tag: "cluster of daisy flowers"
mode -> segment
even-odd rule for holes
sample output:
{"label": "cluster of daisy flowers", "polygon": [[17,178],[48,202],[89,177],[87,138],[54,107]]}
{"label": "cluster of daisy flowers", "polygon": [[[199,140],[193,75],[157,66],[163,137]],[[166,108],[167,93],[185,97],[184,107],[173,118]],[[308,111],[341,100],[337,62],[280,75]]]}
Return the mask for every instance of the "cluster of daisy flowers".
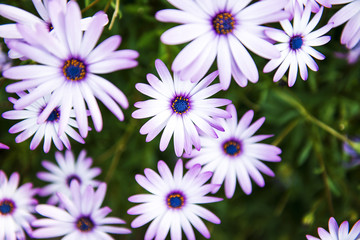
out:
{"label": "cluster of daisy flowers", "polygon": [[[340,42],[352,51],[357,51],[360,43],[360,5],[358,0],[265,0],[261,1],[217,0],[168,0],[176,9],[165,9],[157,12],[155,18],[160,21],[182,24],[163,32],[160,39],[165,44],[174,45],[188,43],[173,60],[170,71],[160,59],[154,61],[158,76],[149,73],[146,77],[148,83],[137,83],[134,88],[151,99],[134,103],[136,109],[131,116],[137,119],[151,118],[140,128],[140,134],[146,135],[146,142],[151,141],[162,132],[159,145],[160,151],[166,151],[172,138],[176,156],[189,159],[184,165],[188,169],[185,174],[183,159],[177,161],[173,173],[164,161],[158,161],[158,173],[148,167],[144,171],[145,176],[139,174],[135,176],[137,183],[150,193],[131,196],[128,201],[139,204],[126,211],[131,215],[139,215],[131,223],[131,228],[138,228],[150,222],[145,234],[145,239],[165,239],[169,233],[171,239],[182,239],[182,230],[188,239],[195,239],[194,227],[205,238],[210,238],[210,232],[202,219],[217,224],[221,223],[219,217],[199,204],[219,202],[224,199],[210,195],[218,192],[224,184],[225,198],[234,197],[237,181],[244,194],[252,194],[252,180],[261,188],[266,184],[262,174],[274,177],[274,172],[263,162],[281,162],[281,149],[276,146],[260,142],[274,135],[254,135],[264,123],[265,116],[253,121],[255,111],[249,110],[238,120],[236,106],[228,99],[212,97],[217,93],[229,88],[232,78],[241,88],[259,81],[258,67],[248,51],[270,61],[264,66],[263,73],[275,71],[273,80],[287,79],[289,88],[294,85],[299,74],[302,80],[308,79],[308,68],[317,72],[318,66],[314,59],[322,60],[326,57],[314,48],[330,42],[330,36],[324,36],[333,28],[346,22]],[[20,133],[14,140],[19,143],[31,138],[30,149],[35,150],[43,140],[43,152],[48,153],[53,143],[58,150],[71,149],[70,137],[83,145],[90,129],[89,116],[96,131],[100,132],[104,126],[97,99],[101,101],[120,121],[124,120],[123,110],[129,106],[126,95],[111,82],[99,75],[136,67],[139,54],[134,50],[117,50],[121,42],[121,36],[112,36],[97,44],[109,17],[101,10],[91,17],[82,18],[79,4],[73,0],[32,0],[40,17],[10,5],[0,4],[0,15],[16,23],[0,25],[0,34],[9,49],[8,58],[24,60],[30,59],[34,64],[1,67],[3,77],[17,81],[6,86],[6,92],[16,94],[19,98],[9,97],[14,109],[3,113],[2,118],[20,121],[9,129],[10,133]],[[105,197],[107,184],[94,179],[102,171],[98,168],[91,168],[92,161],[83,150],[76,161],[72,152],[67,150],[63,156],[59,151],[55,154],[57,165],[48,161],[41,162],[48,172],[38,172],[38,178],[50,184],[42,188],[33,188],[29,182],[18,188],[19,174],[13,173],[8,180],[4,172],[0,171],[0,239],[25,239],[25,231],[30,238],[96,239],[113,239],[109,234],[130,234],[130,229],[111,225],[126,223],[121,219],[107,216],[112,210],[108,207],[101,207]],[[329,233],[321,227],[318,232],[321,239],[356,239],[360,232],[360,226],[357,222],[349,233],[348,222],[343,222],[339,228],[333,217],[329,221]],[[325,7],[348,3],[332,17],[327,24],[317,28]],[[47,204],[37,204],[34,195],[48,198]],[[278,22],[283,30],[272,28],[268,24]],[[216,61],[217,71],[207,73]],[[0,144],[0,148],[8,148],[5,144]],[[36,220],[35,213],[43,217]],[[220,83],[213,83],[218,76]],[[307,239],[318,239],[309,235]]]}

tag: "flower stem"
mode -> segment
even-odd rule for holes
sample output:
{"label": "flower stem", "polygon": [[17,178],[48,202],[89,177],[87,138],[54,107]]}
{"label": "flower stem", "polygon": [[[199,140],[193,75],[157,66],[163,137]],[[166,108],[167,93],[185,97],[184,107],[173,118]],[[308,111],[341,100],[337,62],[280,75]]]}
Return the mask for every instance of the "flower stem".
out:
{"label": "flower stem", "polygon": [[83,13],[90,9],[91,8],[101,0],[95,0],[83,9],[80,11]]}
{"label": "flower stem", "polygon": [[295,120],[289,123],[285,128],[277,137],[271,144],[272,145],[277,146],[296,126],[298,122],[298,119]]}
{"label": "flower stem", "polygon": [[300,101],[290,94],[285,92],[276,90],[276,94],[282,99],[284,100],[296,108],[300,114],[304,116],[307,120],[311,122],[324,130],[337,138],[342,141],[345,142],[355,149],[358,152],[360,152],[360,144],[354,142],[350,140],[347,136],[340,133],[333,128],[316,118],[309,113],[306,109],[300,102]]}
{"label": "flower stem", "polygon": [[331,216],[334,216],[334,211],[332,201],[332,197],[329,185],[328,178],[329,178],[327,172],[323,156],[322,151],[323,153],[322,145],[320,144],[321,142],[320,135],[317,129],[315,127],[313,131],[315,140],[314,143],[314,149],[316,157],[317,158],[320,165],[322,171],[321,176],[322,174],[322,179],[324,183],[325,189],[325,193],[328,204],[329,209]]}
{"label": "flower stem", "polygon": [[119,13],[120,0],[116,0],[115,5],[115,9],[113,14],[112,17],[109,27],[109,30],[111,30],[114,24],[116,18]]}

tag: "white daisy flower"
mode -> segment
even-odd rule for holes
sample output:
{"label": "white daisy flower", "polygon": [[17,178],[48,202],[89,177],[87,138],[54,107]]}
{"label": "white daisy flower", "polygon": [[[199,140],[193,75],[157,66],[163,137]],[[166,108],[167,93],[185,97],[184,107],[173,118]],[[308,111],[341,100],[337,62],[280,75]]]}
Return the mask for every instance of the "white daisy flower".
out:
{"label": "white daisy flower", "polygon": [[186,164],[186,168],[190,168],[197,164],[202,165],[202,172],[210,171],[215,172],[210,182],[213,184],[224,184],[226,197],[230,199],[234,195],[237,179],[242,189],[246,194],[250,194],[252,191],[251,177],[259,187],[265,186],[265,181],[263,177],[260,173],[261,172],[269,176],[275,176],[274,172],[262,162],[264,161],[273,162],[278,162],[282,159],[278,156],[281,152],[281,149],[275,146],[258,142],[273,136],[271,135],[254,135],[264,122],[265,118],[263,117],[250,125],[255,113],[251,110],[243,115],[239,122],[237,122],[237,115],[235,106],[231,104],[227,107],[227,111],[233,116],[229,119],[217,119],[226,131],[222,132],[217,131],[219,138],[215,139],[206,137],[201,137],[202,146],[200,151],[194,150],[188,157],[192,159]]}
{"label": "white daisy flower", "polygon": [[81,151],[76,161],[75,160],[74,155],[71,151],[67,150],[63,156],[60,152],[55,152],[56,165],[51,162],[44,160],[42,163],[43,167],[47,169],[50,172],[38,172],[37,177],[44,181],[49,182],[49,184],[41,189],[40,188],[39,195],[42,196],[47,196],[51,195],[48,201],[48,203],[53,205],[57,203],[59,199],[55,193],[60,192],[69,197],[71,195],[70,186],[72,180],[76,180],[79,184],[82,191],[89,185],[94,186],[92,187],[98,186],[100,182],[93,179],[101,173],[101,169],[97,167],[91,168],[92,163],[93,161],[90,157],[86,157],[86,151],[84,150]]}
{"label": "white daisy flower", "polygon": [[37,193],[37,189],[32,188],[32,183],[27,183],[19,187],[18,188],[19,180],[19,173],[13,173],[8,180],[4,172],[0,169],[0,239],[13,240],[26,240],[24,229],[30,237],[32,232],[30,223],[36,219],[32,214],[34,212],[34,208],[38,201],[33,197]]}
{"label": "white daisy flower", "polygon": [[302,13],[298,7],[295,10],[292,26],[289,20],[282,20],[280,23],[284,31],[272,29],[273,30],[265,30],[265,34],[270,38],[281,43],[275,45],[280,52],[281,50],[281,58],[274,58],[266,64],[263,70],[266,73],[273,71],[277,66],[278,68],[273,78],[274,82],[278,82],[289,68],[288,81],[289,88],[295,84],[299,68],[301,78],[306,81],[308,77],[308,72],[307,67],[314,71],[318,71],[318,66],[313,59],[313,57],[319,60],[324,60],[325,56],[313,48],[311,47],[323,45],[330,41],[331,37],[322,35],[326,34],[332,27],[334,24],[330,23],[317,30],[312,32],[318,23],[323,12],[323,7],[319,10],[309,23],[311,12],[311,6],[307,5]]}
{"label": "white daisy flower", "polygon": [[194,231],[191,226],[192,224],[205,238],[210,238],[210,233],[200,217],[216,224],[220,224],[220,219],[213,213],[198,204],[210,203],[221,201],[221,198],[206,196],[211,190],[218,189],[219,185],[213,184],[204,184],[212,177],[212,172],[199,173],[201,169],[200,165],[194,165],[183,177],[183,161],[178,159],[173,175],[164,161],[158,161],[158,168],[160,175],[150,169],[144,169],[145,176],[139,175],[135,176],[137,182],[152,194],[142,194],[131,196],[128,201],[140,204],[128,210],[128,214],[135,215],[140,215],[132,221],[131,225],[134,229],[142,226],[151,221],[152,221],[147,230],[144,239],[149,240],[154,238],[157,240],[164,240],[169,232],[171,239],[181,240],[181,230],[183,230],[187,238],[191,240],[195,239]]}
{"label": "white daisy flower", "polygon": [[[70,142],[67,135],[71,137],[75,140],[81,143],[86,143],[83,139],[73,128],[78,128],[78,124],[73,118],[69,118],[68,124],[65,127],[64,135],[58,136],[59,123],[59,119],[62,113],[59,106],[54,107],[45,122],[38,124],[38,120],[39,116],[47,106],[50,98],[50,94],[35,101],[24,109],[22,110],[13,110],[2,113],[2,117],[6,119],[18,120],[22,119],[22,121],[16,124],[9,129],[9,133],[17,133],[22,132],[14,139],[18,143],[25,141],[33,135],[34,136],[30,144],[30,149],[35,150],[44,138],[44,144],[43,149],[45,153],[49,152],[52,141],[58,150],[63,150],[63,144],[67,149],[71,148]],[[24,91],[16,93],[21,97],[27,95]],[[9,99],[14,105],[17,100],[10,97]],[[72,109],[70,112],[70,117],[74,117],[75,115]]]}

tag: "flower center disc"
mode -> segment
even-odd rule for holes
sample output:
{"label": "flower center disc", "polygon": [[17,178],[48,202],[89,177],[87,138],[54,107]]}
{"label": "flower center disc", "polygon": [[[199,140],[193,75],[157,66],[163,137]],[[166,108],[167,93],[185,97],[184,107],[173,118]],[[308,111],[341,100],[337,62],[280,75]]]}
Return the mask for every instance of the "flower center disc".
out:
{"label": "flower center disc", "polygon": [[241,153],[241,143],[235,140],[229,140],[223,144],[223,149],[225,154],[232,156],[236,156]]}
{"label": "flower center disc", "polygon": [[57,108],[52,111],[47,119],[48,122],[51,122],[58,121],[60,117],[60,112]]}
{"label": "flower center disc", "polygon": [[302,47],[303,43],[303,40],[301,36],[295,36],[291,38],[290,41],[290,48],[294,50],[296,50]]}
{"label": "flower center disc", "polygon": [[166,199],[168,207],[175,209],[179,209],[183,207],[185,202],[185,198],[183,194],[178,192],[173,192],[168,195]]}
{"label": "flower center disc", "polygon": [[49,23],[47,24],[48,30],[50,32],[54,29],[52,23]]}
{"label": "flower center disc", "polygon": [[14,210],[15,208],[15,204],[12,200],[6,199],[0,201],[0,215],[6,215],[11,214]]}
{"label": "flower center disc", "polygon": [[65,77],[69,80],[73,81],[77,81],[81,80],[85,77],[86,73],[86,70],[85,65],[83,62],[76,59],[70,59],[66,61],[63,67],[63,73]]}
{"label": "flower center disc", "polygon": [[79,176],[75,174],[71,174],[73,175],[69,175],[66,179],[66,182],[69,187],[70,187],[71,182],[74,180],[78,181],[79,184],[81,184],[81,180]]}
{"label": "flower center disc", "polygon": [[80,217],[76,222],[76,227],[82,232],[87,232],[91,231],[94,227],[94,224],[90,217],[84,216],[82,217]]}
{"label": "flower center disc", "polygon": [[215,16],[212,21],[214,29],[218,34],[225,35],[232,32],[234,28],[235,20],[233,16],[229,13],[223,12],[225,13],[220,13]]}
{"label": "flower center disc", "polygon": [[172,103],[172,108],[175,113],[180,114],[186,113],[189,109],[190,108],[189,99],[181,96],[179,96],[175,98]]}

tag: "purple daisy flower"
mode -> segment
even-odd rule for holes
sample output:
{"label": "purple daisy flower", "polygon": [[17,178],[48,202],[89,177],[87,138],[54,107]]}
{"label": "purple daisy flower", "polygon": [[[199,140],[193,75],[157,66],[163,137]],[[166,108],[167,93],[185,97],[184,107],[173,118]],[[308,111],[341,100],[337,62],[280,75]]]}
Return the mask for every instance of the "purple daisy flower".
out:
{"label": "purple daisy flower", "polygon": [[265,120],[264,116],[250,125],[253,118],[254,112],[251,110],[245,113],[237,124],[237,115],[235,106],[231,104],[227,107],[227,111],[232,115],[232,119],[218,119],[218,122],[222,125],[225,130],[224,132],[217,132],[219,139],[213,139],[205,137],[201,137],[202,147],[200,151],[194,151],[187,157],[192,158],[186,165],[187,168],[192,168],[195,164],[203,165],[202,172],[210,171],[214,172],[211,182],[213,184],[221,184],[225,181],[225,194],[227,198],[231,198],[234,194],[236,186],[236,178],[244,192],[249,195],[252,191],[252,186],[250,177],[262,188],[265,184],[264,179],[260,173],[261,172],[269,176],[274,176],[274,172],[261,161],[278,162],[282,160],[278,155],[282,152],[278,147],[258,142],[272,136],[272,135],[253,135],[261,126]]}
{"label": "purple daisy flower", "polygon": [[109,226],[109,224],[123,224],[126,222],[121,219],[114,217],[106,217],[112,210],[108,207],[101,207],[107,188],[106,183],[101,183],[96,191],[90,185],[83,191],[81,191],[79,183],[76,181],[72,181],[70,186],[72,198],[70,198],[59,192],[58,196],[65,209],[62,209],[55,206],[44,204],[39,204],[36,208],[37,212],[46,218],[36,220],[31,224],[39,229],[34,230],[32,236],[34,238],[44,238],[46,239],[55,237],[66,236],[61,239],[73,240],[86,239],[90,240],[109,239],[109,240],[114,239],[107,233],[116,234],[128,234],[132,232],[129,229],[121,227]]}
{"label": "purple daisy flower", "polygon": [[0,47],[0,73],[1,73],[7,69],[11,67],[11,61],[8,56],[8,55],[3,52],[2,49],[1,44]]}
{"label": "purple daisy flower", "polygon": [[59,121],[59,135],[63,135],[73,105],[81,136],[86,137],[88,133],[88,121],[85,101],[90,112],[96,131],[102,131],[102,116],[95,97],[99,99],[120,120],[125,119],[119,105],[127,109],[128,103],[126,96],[115,85],[96,74],[103,74],[134,67],[138,64],[134,59],[138,56],[138,52],[131,50],[123,50],[115,51],[120,44],[122,38],[118,35],[110,37],[94,48],[103,30],[103,19],[107,17],[105,13],[99,12],[93,16],[87,30],[83,33],[80,27],[81,13],[77,2],[72,0],[67,5],[67,9],[64,14],[61,10],[58,1],[48,1],[48,8],[53,26],[57,29],[56,37],[52,35],[40,25],[36,25],[36,30],[20,24],[16,26],[26,42],[14,40],[8,42],[8,46],[27,57],[43,65],[25,65],[13,67],[3,73],[4,77],[12,79],[24,79],[19,82],[7,86],[6,90],[11,93],[34,88],[32,92],[20,98],[14,105],[14,109],[21,109],[29,105],[34,101],[51,93],[51,97],[47,105],[38,117],[38,124],[46,121],[55,107],[60,105],[61,115]]}
{"label": "purple daisy flower", "polygon": [[63,155],[59,152],[55,152],[56,165],[48,161],[42,161],[42,166],[50,172],[38,172],[37,177],[42,180],[51,183],[39,190],[39,196],[47,196],[51,195],[47,203],[53,205],[58,203],[59,199],[55,193],[60,192],[69,198],[71,196],[70,183],[74,180],[78,181],[80,186],[81,191],[84,191],[87,186],[90,185],[94,187],[98,186],[100,182],[93,179],[101,173],[101,169],[97,167],[95,168],[91,168],[93,160],[86,156],[86,151],[84,150],[81,151],[76,161],[73,153],[69,150]]}
{"label": "purple daisy flower", "polygon": [[24,230],[31,236],[32,231],[30,223],[36,219],[32,214],[37,203],[37,201],[34,197],[38,190],[33,188],[32,183],[26,183],[19,187],[19,174],[15,172],[10,177],[8,181],[6,174],[1,170],[0,171],[0,239],[16,240],[17,239],[22,240],[26,239],[25,236]]}
{"label": "purple daisy flower", "polygon": [[357,45],[353,48],[352,49],[348,49],[347,53],[341,53],[337,52],[336,51],[335,56],[339,58],[343,58],[346,59],[349,64],[354,64],[359,60],[360,56],[360,40]]}
{"label": "purple daisy flower", "polygon": [[198,149],[200,149],[200,142],[199,133],[201,132],[214,138],[218,137],[213,128],[223,131],[223,129],[212,117],[228,118],[232,116],[224,110],[217,108],[231,103],[231,101],[226,99],[207,99],[211,96],[221,90],[220,84],[214,84],[209,86],[219,73],[215,72],[210,74],[198,83],[193,83],[189,81],[182,81],[180,76],[176,72],[173,79],[164,63],[160,60],[156,60],[155,65],[161,80],[152,74],[147,74],[147,79],[150,85],[138,82],[135,86],[140,92],[155,99],[138,102],[134,104],[138,109],[132,113],[132,117],[139,119],[143,118],[152,117],[148,122],[144,124],[140,130],[140,134],[148,134],[145,141],[149,142],[153,139],[164,129],[160,142],[160,150],[164,151],[167,147],[172,136],[174,133],[174,142],[175,152],[178,157],[182,155],[183,151],[190,152],[193,144]]}
{"label": "purple daisy flower", "polygon": [[360,0],[330,0],[332,5],[333,4],[335,5],[338,4],[350,3],[338,11],[335,15],[330,18],[329,23],[334,22],[334,28],[346,22],[346,23],[341,36],[341,44],[345,44],[347,48],[351,49],[355,47],[360,41]]}
{"label": "purple daisy flower", "polygon": [[350,232],[349,231],[349,225],[348,221],[345,221],[341,223],[340,228],[338,225],[336,221],[332,216],[329,220],[328,226],[329,228],[329,232],[328,232],[324,229],[320,227],[318,229],[318,233],[320,238],[314,237],[310,235],[306,235],[307,240],[353,240],[358,239],[358,237],[360,233],[360,220],[355,223]]}
{"label": "purple daisy flower", "polygon": [[6,145],[2,143],[0,143],[0,149],[10,149],[9,146]]}
{"label": "purple daisy flower", "polygon": [[144,169],[145,176],[139,174],[135,176],[137,182],[152,194],[142,194],[131,196],[128,201],[140,204],[129,209],[127,214],[136,215],[140,215],[132,221],[131,226],[135,228],[142,226],[148,222],[152,221],[147,230],[144,239],[149,240],[155,238],[160,240],[164,240],[170,230],[171,239],[181,239],[182,229],[188,239],[195,239],[194,231],[191,226],[192,224],[205,238],[210,238],[210,232],[199,217],[216,224],[220,224],[220,219],[210,211],[198,205],[199,204],[209,203],[221,201],[221,198],[205,196],[211,191],[220,187],[215,184],[204,184],[212,177],[212,172],[199,173],[201,169],[200,165],[194,165],[183,177],[183,163],[180,158],[176,164],[173,175],[166,163],[160,160],[158,163],[158,168],[160,175],[150,169]]}
{"label": "purple daisy flower", "polygon": [[195,1],[189,0],[180,1],[172,0],[167,1],[180,10],[170,9],[162,10],[156,13],[156,19],[163,22],[173,22],[183,24],[170,29],[163,33],[161,37],[161,41],[166,44],[172,45],[185,43],[191,41],[177,56],[172,65],[172,70],[175,72],[180,71],[184,79],[190,79],[195,82],[202,78],[209,69],[216,58],[220,81],[223,89],[228,89],[232,76],[239,85],[243,87],[247,85],[248,80],[254,83],[257,82],[259,77],[257,68],[254,61],[249,53],[246,49],[247,48],[259,56],[270,59],[280,57],[279,51],[271,44],[267,41],[267,37],[262,33],[266,27],[260,25],[272,22],[276,22],[288,18],[289,14],[282,10],[289,0],[275,0],[259,1],[247,7],[251,0],[238,1],[238,0],[219,1],[213,0],[199,0]]}
{"label": "purple daisy flower", "polygon": [[289,0],[288,4],[285,6],[285,10],[289,12],[293,15],[297,7],[300,7],[301,10],[303,10],[305,6],[310,5],[311,9],[312,12],[316,13],[320,10],[320,6],[325,6],[323,7],[331,8],[331,4],[330,1],[332,0]]}
{"label": "purple daisy flower", "polygon": [[[25,141],[33,135],[34,136],[30,144],[30,149],[32,150],[36,149],[44,137],[44,144],[43,149],[45,153],[49,152],[52,141],[58,150],[63,150],[63,144],[67,149],[71,148],[70,142],[67,135],[81,143],[85,143],[84,139],[71,127],[78,128],[77,122],[72,118],[69,119],[64,131],[64,134],[60,136],[58,134],[60,116],[62,115],[61,109],[59,106],[53,107],[50,114],[44,123],[38,124],[38,119],[40,115],[49,104],[50,94],[35,101],[30,105],[21,110],[13,110],[2,113],[2,117],[6,119],[19,120],[23,120],[16,124],[9,129],[9,133],[17,133],[22,132],[15,138],[15,142],[19,143]],[[17,94],[21,97],[26,96],[26,92],[18,92]],[[16,105],[16,99],[10,97],[9,101]],[[71,117],[76,116],[71,109],[70,114]]]}
{"label": "purple daisy flower", "polygon": [[299,69],[301,78],[306,81],[308,77],[308,72],[307,67],[314,71],[318,71],[318,66],[312,57],[322,61],[325,57],[325,56],[311,47],[323,45],[330,41],[331,37],[329,36],[322,36],[332,28],[333,24],[330,23],[315,31],[311,32],[319,22],[323,11],[323,6],[315,15],[309,23],[311,12],[311,6],[307,5],[302,13],[298,7],[295,10],[293,21],[293,25],[287,20],[281,21],[280,23],[284,31],[274,29],[270,30],[265,30],[265,34],[270,38],[281,43],[275,45],[280,52],[281,50],[281,57],[270,60],[265,66],[263,70],[266,73],[273,71],[274,69],[278,67],[273,78],[274,82],[278,82],[289,68],[288,79],[288,84],[291,88],[295,83]]}
{"label": "purple daisy flower", "polygon": [[[30,27],[34,27],[35,25],[39,24],[46,30],[55,32],[57,31],[53,31],[54,28],[52,24],[51,17],[48,10],[48,4],[49,0],[32,0],[34,6],[38,13],[40,18],[22,9],[12,6],[4,4],[0,4],[0,16],[4,17],[15,22],[15,23],[6,24],[0,25],[0,37],[5,39],[6,43],[8,39],[23,39],[22,35],[18,30],[15,24],[18,23],[24,24]],[[88,17],[81,20],[81,29],[85,30],[89,24],[92,18]],[[66,9],[67,0],[54,0],[59,3],[60,11],[64,12]],[[10,58],[17,58],[22,57],[22,55],[10,49],[9,54]],[[108,20],[107,18],[103,18],[103,25],[107,24]]]}

